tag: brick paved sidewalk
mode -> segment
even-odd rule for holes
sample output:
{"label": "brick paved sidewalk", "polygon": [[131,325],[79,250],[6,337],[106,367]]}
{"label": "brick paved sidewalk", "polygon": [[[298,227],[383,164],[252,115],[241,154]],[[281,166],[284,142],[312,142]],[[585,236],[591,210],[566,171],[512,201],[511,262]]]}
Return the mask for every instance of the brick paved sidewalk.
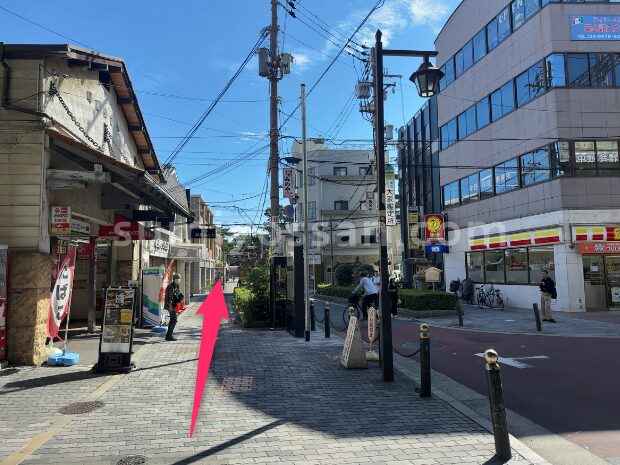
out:
{"label": "brick paved sidewalk", "polygon": [[[145,346],[136,370],[123,377],[97,399],[106,405],[93,413],[77,416],[22,463],[113,464],[126,455],[137,454],[147,456],[149,464],[185,464],[202,463],[225,464],[267,463],[294,464],[486,464],[493,455],[493,438],[488,432],[437,398],[420,399],[414,390],[415,384],[398,372],[394,383],[386,384],[380,381],[378,367],[360,371],[347,371],[339,366],[340,340],[315,339],[310,344],[282,332],[242,330],[227,324],[221,331],[194,438],[188,437],[201,318],[192,309],[180,319],[178,330],[179,341],[172,343],[155,340]],[[20,443],[3,443],[3,458],[13,452],[27,440],[59,418],[47,403],[54,398],[60,399],[58,406],[80,399],[110,378],[89,376],[78,368],[73,377],[48,386],[51,368],[38,368],[0,377],[0,408],[10,408],[10,417],[0,419],[0,431],[5,438],[24,438]],[[527,460],[516,452],[511,464],[545,463]]]}

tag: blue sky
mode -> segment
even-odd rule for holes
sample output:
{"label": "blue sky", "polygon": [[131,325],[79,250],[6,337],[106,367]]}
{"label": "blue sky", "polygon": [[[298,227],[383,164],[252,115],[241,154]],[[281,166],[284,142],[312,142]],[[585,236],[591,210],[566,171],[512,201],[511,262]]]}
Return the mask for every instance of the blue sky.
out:
{"label": "blue sky", "polygon": [[[107,54],[124,58],[159,157],[162,163],[223,87],[256,41],[262,28],[270,23],[270,0],[187,1],[169,2],[144,0],[96,2],[73,0],[53,3],[36,0],[5,0],[0,5],[30,20]],[[258,75],[255,57],[175,162],[182,182],[217,168],[255,145],[264,146],[269,121],[268,82]],[[305,9],[297,20],[280,11],[280,47],[296,57],[291,74],[281,81],[282,112],[291,113],[298,104],[301,83],[312,86],[337,52],[336,46],[309,28],[300,19],[325,35],[309,18],[318,22],[312,13],[348,38],[377,0],[297,0]],[[385,0],[384,6],[376,11],[354,40],[370,45],[375,29],[381,28],[389,48],[432,49],[435,36],[459,0]],[[222,175],[211,176],[188,186],[211,204],[219,224],[245,223],[256,218],[261,221],[262,197],[235,202],[245,213],[223,208],[224,202],[260,195],[264,186],[268,153],[264,151]],[[354,64],[351,56],[343,54],[308,98],[308,137],[317,137],[335,133],[334,123],[353,91],[361,63]],[[387,100],[386,123],[398,127],[410,119],[422,103],[408,77],[420,64],[415,59],[390,58],[385,64],[391,74],[403,74],[403,86]],[[9,43],[65,43],[69,41],[0,9],[3,27],[0,40]],[[338,125],[337,139],[372,139],[372,129],[355,108],[343,123]],[[284,128],[284,133],[293,136],[301,135],[298,111]],[[290,138],[280,143],[283,157],[290,148]]]}

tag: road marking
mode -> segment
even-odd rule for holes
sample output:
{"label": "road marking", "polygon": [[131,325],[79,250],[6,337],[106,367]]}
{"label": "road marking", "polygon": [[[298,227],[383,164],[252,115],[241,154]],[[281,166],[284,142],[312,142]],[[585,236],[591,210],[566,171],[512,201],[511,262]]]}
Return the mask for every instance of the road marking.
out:
{"label": "road marking", "polygon": [[[510,366],[520,369],[534,368],[534,366],[522,362],[519,360],[532,360],[549,359],[549,356],[533,356],[511,357],[513,358],[507,357],[503,357],[499,356],[499,363]],[[477,353],[473,355],[475,355],[484,358],[484,353]]]}

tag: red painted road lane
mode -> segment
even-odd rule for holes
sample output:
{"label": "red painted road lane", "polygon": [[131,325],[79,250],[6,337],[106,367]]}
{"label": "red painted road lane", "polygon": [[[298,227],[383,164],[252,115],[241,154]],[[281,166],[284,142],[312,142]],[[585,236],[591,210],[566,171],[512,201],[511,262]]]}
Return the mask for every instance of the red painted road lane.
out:
{"label": "red painted road lane", "polygon": [[[448,376],[486,396],[487,392],[484,370],[484,359],[474,354],[493,348],[499,352],[505,396],[507,407],[554,432],[560,434],[581,445],[589,445],[593,452],[606,456],[620,456],[620,338],[585,338],[515,334],[504,334],[434,327],[430,331],[432,345],[431,360],[432,368]],[[412,352],[419,340],[419,324],[411,321],[393,320],[394,347],[405,353]],[[534,367],[521,369],[501,363],[501,357],[522,357],[547,355],[548,359],[530,359],[521,361]],[[613,446],[609,443],[612,437],[616,438]],[[600,446],[600,442],[604,443],[605,453]],[[603,430],[616,433],[602,434]]]}

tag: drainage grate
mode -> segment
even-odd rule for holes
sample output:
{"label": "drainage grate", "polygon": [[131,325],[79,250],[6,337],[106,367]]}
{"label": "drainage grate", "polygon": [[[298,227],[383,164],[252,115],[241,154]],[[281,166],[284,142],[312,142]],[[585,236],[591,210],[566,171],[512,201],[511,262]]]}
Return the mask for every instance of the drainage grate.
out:
{"label": "drainage grate", "polygon": [[139,455],[130,455],[132,456],[127,456],[122,458],[118,461],[116,465],[142,465],[147,463],[147,459],[145,456]]}
{"label": "drainage grate", "polygon": [[90,401],[86,402],[78,402],[69,404],[59,409],[59,413],[69,415],[83,414],[92,412],[101,408],[105,405],[104,402],[98,401]]}
{"label": "drainage grate", "polygon": [[250,376],[243,376],[241,377],[225,377],[222,382],[220,389],[220,391],[225,392],[233,392],[238,393],[251,392],[253,387],[253,381],[254,377]]}

